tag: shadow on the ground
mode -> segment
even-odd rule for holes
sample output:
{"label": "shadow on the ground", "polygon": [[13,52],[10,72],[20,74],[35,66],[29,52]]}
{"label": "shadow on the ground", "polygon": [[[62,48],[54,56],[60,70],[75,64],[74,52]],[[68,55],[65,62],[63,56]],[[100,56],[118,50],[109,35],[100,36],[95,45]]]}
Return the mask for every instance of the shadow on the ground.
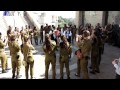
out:
{"label": "shadow on the ground", "polygon": [[44,52],[43,52],[35,51],[37,52],[33,52],[33,55],[45,55]]}

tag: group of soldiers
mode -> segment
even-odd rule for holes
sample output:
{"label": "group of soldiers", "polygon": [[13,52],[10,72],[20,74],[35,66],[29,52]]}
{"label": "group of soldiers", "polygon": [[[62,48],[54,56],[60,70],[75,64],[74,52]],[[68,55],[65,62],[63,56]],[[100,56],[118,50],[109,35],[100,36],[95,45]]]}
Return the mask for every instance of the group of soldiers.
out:
{"label": "group of soldiers", "polygon": [[[46,26],[41,25],[41,26],[40,30],[37,30],[35,26],[32,30],[31,27],[26,25],[24,30],[23,26],[22,28],[19,32],[19,30],[16,26],[15,28],[12,32],[12,29],[10,25],[7,31],[7,38],[3,39],[5,40],[0,39],[0,52],[2,69],[2,73],[6,73],[6,70],[8,70],[8,62],[4,47],[8,44],[10,52],[11,57],[12,69],[12,78],[19,78],[21,77],[20,74],[21,65],[23,64],[25,67],[25,75],[27,80],[29,78],[29,74],[28,72],[30,66],[30,75],[31,79],[33,79],[34,73],[34,60],[32,50],[35,50],[34,46],[33,48],[33,43],[32,38],[34,38],[35,44],[38,45],[39,45],[39,43],[43,45],[43,50],[45,54],[45,79],[48,79],[48,73],[50,63],[52,66],[52,78],[55,79],[56,77],[56,51],[59,52],[60,77],[60,79],[63,79],[64,77],[63,70],[65,65],[67,76],[68,79],[70,79],[69,61],[71,57],[72,49],[72,45],[76,45],[75,44],[78,46],[78,50],[75,52],[75,54],[78,60],[77,61],[77,72],[74,74],[79,77],[80,77],[80,72],[84,73],[83,74],[83,79],[89,79],[88,70],[88,62],[89,58],[91,60],[91,64],[89,68],[91,69],[90,73],[94,74],[96,73],[100,73],[99,66],[100,66],[101,58],[102,53],[103,55],[104,50],[104,46],[105,42],[109,40],[109,34],[108,25],[105,27],[103,27],[98,23],[95,28],[90,24],[86,24],[86,26],[82,26],[81,24],[77,30],[76,25],[69,25],[65,24],[63,28],[62,28],[58,25],[57,29],[53,24],[52,26],[47,24],[46,25]],[[23,62],[22,61],[22,56],[21,58],[22,53],[24,57]],[[22,42],[20,45],[19,40],[23,41]],[[2,34],[0,34],[0,38],[2,37]],[[38,37],[40,36],[40,42],[38,38]],[[78,53],[77,51],[78,51],[80,52]]]}
{"label": "group of soldiers", "polygon": [[[10,52],[11,59],[12,69],[12,79],[17,78],[17,79],[21,77],[20,72],[22,63],[25,67],[25,73],[26,79],[30,78],[28,77],[29,73],[28,75],[29,68],[30,66],[30,75],[32,80],[33,76],[33,71],[34,61],[32,51],[32,50],[36,49],[32,46],[31,42],[32,44],[32,38],[33,36],[36,41],[36,36],[37,36],[36,34],[38,33],[35,27],[34,28],[33,30],[29,28],[31,27],[26,25],[25,30],[22,26],[22,30],[18,31],[20,30],[16,27],[15,27],[14,31],[10,25],[8,28],[7,33],[7,37],[4,37],[4,39],[2,39],[2,33],[0,33],[0,48],[1,46],[0,50],[0,54],[2,69],[2,73],[7,73],[8,67],[8,59],[4,49],[6,45],[8,45]],[[23,60],[22,55],[23,53],[24,58]],[[21,41],[22,43],[19,42]]]}

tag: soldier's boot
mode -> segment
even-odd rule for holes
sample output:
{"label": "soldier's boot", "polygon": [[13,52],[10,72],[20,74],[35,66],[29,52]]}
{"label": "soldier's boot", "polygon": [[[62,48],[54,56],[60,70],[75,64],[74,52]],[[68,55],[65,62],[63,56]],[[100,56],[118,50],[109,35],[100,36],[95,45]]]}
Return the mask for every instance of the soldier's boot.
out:
{"label": "soldier's boot", "polygon": [[32,76],[31,79],[34,79]]}
{"label": "soldier's boot", "polygon": [[7,73],[7,71],[6,70],[2,70],[2,73]]}
{"label": "soldier's boot", "polygon": [[13,74],[12,77],[13,80],[15,78],[15,74]]}
{"label": "soldier's boot", "polygon": [[22,76],[21,75],[17,75],[16,78],[17,79],[21,78]]}
{"label": "soldier's boot", "polygon": [[30,77],[26,76],[26,80],[27,79]]}
{"label": "soldier's boot", "polygon": [[67,76],[67,79],[70,79],[70,76]]}
{"label": "soldier's boot", "polygon": [[95,70],[95,72],[100,73],[100,70]]}
{"label": "soldier's boot", "polygon": [[95,71],[91,70],[93,71],[89,71],[91,72],[89,73],[96,74]]}
{"label": "soldier's boot", "polygon": [[88,67],[91,69],[92,69],[92,66]]}
{"label": "soldier's boot", "polygon": [[80,74],[76,73],[75,72],[75,76],[80,77]]}
{"label": "soldier's boot", "polygon": [[63,76],[61,76],[60,79],[63,79]]}

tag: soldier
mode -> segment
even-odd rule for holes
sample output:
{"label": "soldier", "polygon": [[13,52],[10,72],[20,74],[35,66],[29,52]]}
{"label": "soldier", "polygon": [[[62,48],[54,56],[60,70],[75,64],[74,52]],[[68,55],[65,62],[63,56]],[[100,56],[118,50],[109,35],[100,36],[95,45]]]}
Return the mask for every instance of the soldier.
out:
{"label": "soldier", "polygon": [[10,38],[9,38],[12,32],[12,30],[11,26],[9,26],[7,32],[8,40],[10,40]]}
{"label": "soldier", "polygon": [[81,35],[82,35],[84,30],[84,26],[82,25],[80,25],[78,29],[78,34]]}
{"label": "soldier", "polygon": [[103,41],[102,46],[102,52],[101,52],[103,55],[104,51],[104,47],[107,37],[106,31],[104,27],[102,30],[102,43]]}
{"label": "soldier", "polygon": [[11,39],[10,37],[11,41],[9,43],[10,50],[12,65],[12,77],[14,80],[15,77],[15,73],[17,68],[17,76],[16,77],[17,79],[21,77],[20,75],[21,61],[21,50],[20,46],[16,40],[16,36],[15,35],[11,35]]}
{"label": "soldier", "polygon": [[98,60],[100,66],[101,60],[102,50],[103,46],[103,42],[101,37],[100,36],[96,37],[98,38],[99,45],[98,43],[99,47],[99,59]]}
{"label": "soldier", "polygon": [[83,33],[83,40],[79,41],[81,42],[79,43],[78,44],[79,49],[81,49],[81,54],[82,52],[83,57],[80,61],[80,68],[83,74],[83,79],[89,79],[88,72],[88,67],[87,69],[88,63],[88,61],[91,49],[91,39],[90,41],[89,36],[90,32],[87,30],[86,29]]}
{"label": "soldier", "polygon": [[45,34],[49,33],[49,31],[48,24],[46,24],[45,28],[44,26]]}
{"label": "soldier", "polygon": [[[82,59],[77,57],[78,61],[77,59],[77,73],[76,71],[75,76],[80,77],[80,60]],[[76,41],[78,45],[82,39],[82,35],[77,35],[76,33]],[[79,50],[75,51],[75,55],[78,56],[77,52],[80,51],[81,53],[81,49],[77,49]]]}
{"label": "soldier", "polygon": [[57,46],[56,47],[56,42],[50,39],[50,38],[49,34],[46,34],[45,43],[43,45],[43,49],[45,53],[45,79],[48,79],[48,73],[50,62],[52,65],[52,78],[55,79],[56,77],[56,73],[55,69],[56,65],[56,57],[55,53]]}
{"label": "soldier", "polygon": [[74,39],[77,37],[75,36],[77,31],[76,25],[74,25],[72,29],[72,43],[74,43]]}
{"label": "soldier", "polygon": [[67,26],[67,24],[64,24],[63,31],[64,32],[66,30]]}
{"label": "soldier", "polygon": [[72,51],[72,47],[71,46],[65,37],[63,35],[62,39],[63,37],[62,41],[63,40],[60,44],[60,60],[59,58],[60,66],[60,79],[63,79],[63,74],[64,64],[66,68],[67,78],[70,79],[70,75],[69,66],[69,55],[70,55]]}
{"label": "soldier", "polygon": [[40,44],[43,43],[43,33],[44,29],[43,25],[41,25],[40,32]]}
{"label": "soldier", "polygon": [[95,72],[98,72],[99,74],[99,62],[98,64],[99,56],[99,42],[97,38],[98,34],[97,36],[97,32],[94,32],[92,40],[92,44],[91,55],[91,61],[92,71],[90,71],[90,73],[95,74]]}
{"label": "soldier", "polygon": [[7,56],[5,52],[5,49],[4,48],[6,44],[5,45],[5,41],[3,42],[1,38],[1,34],[2,35],[0,32],[0,56],[2,68],[2,73],[6,73],[6,71],[7,67],[6,69]]}
{"label": "soldier", "polygon": [[31,43],[32,45],[32,43],[33,31],[30,27],[29,25],[28,27],[29,35]]}
{"label": "soldier", "polygon": [[21,30],[22,31],[20,31],[22,43],[24,43],[24,35],[23,26]]}
{"label": "soldier", "polygon": [[23,31],[25,31],[27,35],[29,35],[28,26],[29,25],[25,25],[25,30]]}
{"label": "soldier", "polygon": [[35,26],[33,30],[34,36],[34,40],[36,45],[38,45],[38,36],[39,34]]}
{"label": "soldier", "polygon": [[25,73],[26,79],[30,78],[29,77],[28,70],[29,72],[29,65],[30,67],[30,73],[31,79],[33,79],[34,69],[34,61],[32,51],[32,50],[36,49],[30,44],[29,40],[29,36],[26,35],[24,39],[25,42],[24,43],[22,49],[24,57]]}

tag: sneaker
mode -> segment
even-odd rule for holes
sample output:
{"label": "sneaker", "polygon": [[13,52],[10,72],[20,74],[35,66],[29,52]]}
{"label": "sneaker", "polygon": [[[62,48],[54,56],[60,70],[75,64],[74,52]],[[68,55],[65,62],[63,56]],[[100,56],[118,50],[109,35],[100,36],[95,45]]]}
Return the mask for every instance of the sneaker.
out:
{"label": "sneaker", "polygon": [[79,77],[81,76],[76,73],[75,74],[75,75],[75,76]]}
{"label": "sneaker", "polygon": [[7,73],[7,71],[6,70],[2,70],[2,73]]}
{"label": "sneaker", "polygon": [[97,74],[93,71],[90,71],[91,74]]}
{"label": "sneaker", "polygon": [[92,69],[91,65],[89,68]]}
{"label": "sneaker", "polygon": [[70,77],[67,77],[67,79],[70,79]]}
{"label": "sneaker", "polygon": [[15,75],[13,75],[12,78],[13,80],[15,77]]}
{"label": "sneaker", "polygon": [[100,73],[100,71],[99,70],[95,70],[95,72]]}

